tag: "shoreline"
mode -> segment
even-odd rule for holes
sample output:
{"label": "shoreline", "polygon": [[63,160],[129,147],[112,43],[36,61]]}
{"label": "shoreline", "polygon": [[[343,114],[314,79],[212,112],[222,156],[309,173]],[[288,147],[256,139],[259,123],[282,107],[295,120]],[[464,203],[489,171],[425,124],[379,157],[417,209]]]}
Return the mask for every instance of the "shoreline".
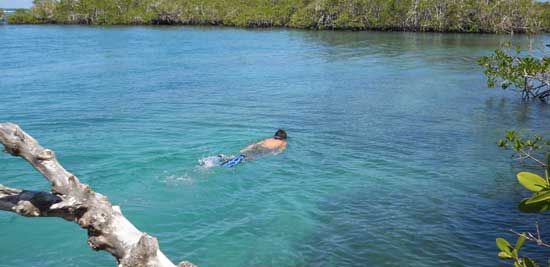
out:
{"label": "shoreline", "polygon": [[217,28],[224,28],[233,29],[266,31],[273,30],[291,30],[317,32],[370,32],[393,33],[427,33],[450,34],[479,35],[512,35],[510,36],[519,35],[537,36],[550,33],[550,30],[543,30],[535,32],[520,31],[516,32],[473,31],[454,31],[450,30],[446,31],[428,30],[421,30],[394,28],[364,28],[360,29],[356,28],[305,28],[286,26],[254,26],[246,27],[233,25],[202,23],[188,23],[166,24],[155,24],[151,23],[135,24],[97,24],[75,23],[10,23],[6,22],[0,25],[1,26],[67,26],[94,27],[160,27],[194,27]]}

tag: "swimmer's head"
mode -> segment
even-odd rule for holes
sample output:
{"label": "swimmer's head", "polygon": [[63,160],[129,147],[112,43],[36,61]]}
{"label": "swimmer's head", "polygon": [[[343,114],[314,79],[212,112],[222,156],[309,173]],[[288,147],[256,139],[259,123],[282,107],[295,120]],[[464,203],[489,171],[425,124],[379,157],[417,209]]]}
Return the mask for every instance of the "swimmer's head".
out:
{"label": "swimmer's head", "polygon": [[285,131],[283,129],[279,129],[274,135],[274,139],[282,140],[286,140],[287,139],[287,135]]}

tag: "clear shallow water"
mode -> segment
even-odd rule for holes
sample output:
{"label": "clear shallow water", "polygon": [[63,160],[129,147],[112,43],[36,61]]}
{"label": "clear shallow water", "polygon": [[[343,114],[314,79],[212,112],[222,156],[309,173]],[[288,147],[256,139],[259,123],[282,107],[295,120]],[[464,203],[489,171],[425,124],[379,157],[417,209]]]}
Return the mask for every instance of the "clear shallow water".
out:
{"label": "clear shallow water", "polygon": [[[505,266],[496,259],[495,236],[511,237],[505,229],[531,230],[534,219],[516,211],[517,202],[526,193],[515,182],[514,173],[523,168],[510,163],[509,156],[494,145],[505,129],[516,127],[540,133],[548,133],[550,108],[542,104],[523,105],[513,95],[485,89],[485,80],[474,60],[494,49],[506,36],[396,33],[313,32],[284,30],[255,31],[224,28],[175,27],[109,27],[1,26],[0,31],[0,121],[15,121],[47,147],[54,149],[65,166],[98,191],[110,197],[139,228],[159,238],[162,250],[174,261],[186,259],[202,266]],[[74,224],[51,218],[28,219],[0,212],[0,266],[116,266],[114,261],[106,252],[95,253],[86,246],[86,233]],[[289,148],[285,153],[228,169],[200,169],[198,160],[209,155],[236,153],[242,146],[269,136],[280,126],[289,132]],[[0,154],[1,184],[35,190],[48,190],[47,182],[21,160]],[[516,41],[527,45],[527,37],[515,37]]]}

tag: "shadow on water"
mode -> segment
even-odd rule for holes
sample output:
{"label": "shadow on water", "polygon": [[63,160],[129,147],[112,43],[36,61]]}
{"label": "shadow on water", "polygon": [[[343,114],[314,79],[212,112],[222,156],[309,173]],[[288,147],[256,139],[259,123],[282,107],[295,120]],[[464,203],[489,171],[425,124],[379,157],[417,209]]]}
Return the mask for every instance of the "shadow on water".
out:
{"label": "shadow on water", "polygon": [[[536,220],[542,225],[548,225],[550,221],[547,217],[519,213],[511,202],[498,197],[479,201],[475,206],[467,208],[461,207],[439,196],[437,192],[432,195],[426,193],[423,199],[415,199],[406,195],[389,190],[371,191],[356,190],[345,194],[333,195],[319,202],[318,210],[311,216],[319,222],[319,226],[308,239],[296,246],[296,251],[307,251],[302,255],[304,263],[295,266],[452,266],[467,266],[469,262],[477,262],[476,266],[494,266],[498,261],[494,248],[494,238],[499,237],[515,240],[515,236],[506,230],[513,228],[517,231],[533,231]],[[534,245],[527,242],[524,253],[534,258],[544,260],[546,254]],[[479,238],[480,234],[492,238]],[[507,262],[502,261],[500,266],[506,266]],[[542,238],[550,237],[547,232]]]}
{"label": "shadow on water", "polygon": [[462,47],[487,49],[489,47],[495,47],[504,42],[510,41],[525,46],[542,41],[543,36],[514,35],[516,36],[504,35],[482,34],[461,34],[427,33],[395,32],[343,32],[315,31],[289,31],[291,36],[303,35],[303,39],[309,42],[315,42],[327,47],[339,47],[359,48],[367,46],[379,47],[382,52],[386,48],[390,48],[387,50],[411,50],[415,49],[422,50],[433,48],[441,49],[444,48],[464,48]]}
{"label": "shadow on water", "polygon": [[474,64],[479,56],[487,53],[487,49],[491,50],[506,42],[511,42],[522,47],[529,47],[535,44],[542,43],[543,36],[536,36],[518,35],[514,36],[504,35],[474,34],[413,33],[407,32],[345,32],[313,31],[288,31],[291,37],[304,39],[307,43],[318,44],[315,48],[321,48],[323,52],[319,54],[331,61],[342,61],[365,58],[375,59],[367,62],[369,63],[386,61],[389,59],[396,64],[411,64],[411,67],[418,66],[419,62],[434,64]]}
{"label": "shadow on water", "polygon": [[537,132],[537,128],[543,131],[546,127],[546,122],[543,118],[550,112],[550,106],[546,103],[541,102],[537,100],[521,101],[519,93],[507,91],[503,93],[498,87],[493,93],[498,94],[503,94],[500,96],[494,96],[487,98],[480,114],[486,115],[486,120],[499,122],[499,127],[505,128],[511,130],[521,130],[525,128],[531,128],[535,131],[530,134],[543,134],[543,132]]}

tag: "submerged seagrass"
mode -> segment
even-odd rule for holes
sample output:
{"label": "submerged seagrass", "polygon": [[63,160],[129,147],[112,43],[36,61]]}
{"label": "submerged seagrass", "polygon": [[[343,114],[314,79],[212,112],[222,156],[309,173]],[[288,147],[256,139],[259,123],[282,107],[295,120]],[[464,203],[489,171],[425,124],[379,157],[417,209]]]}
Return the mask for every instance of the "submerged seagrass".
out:
{"label": "submerged seagrass", "polygon": [[475,32],[536,32],[550,29],[550,5],[532,0],[404,0],[346,0],[342,1],[330,0],[253,0],[249,1],[205,0],[59,0],[36,0],[31,10],[20,10],[8,18],[9,23],[20,24],[91,24],[95,25],[118,24],[158,24],[181,25],[220,25],[244,27],[288,27],[310,29],[394,30],[399,31]]}

